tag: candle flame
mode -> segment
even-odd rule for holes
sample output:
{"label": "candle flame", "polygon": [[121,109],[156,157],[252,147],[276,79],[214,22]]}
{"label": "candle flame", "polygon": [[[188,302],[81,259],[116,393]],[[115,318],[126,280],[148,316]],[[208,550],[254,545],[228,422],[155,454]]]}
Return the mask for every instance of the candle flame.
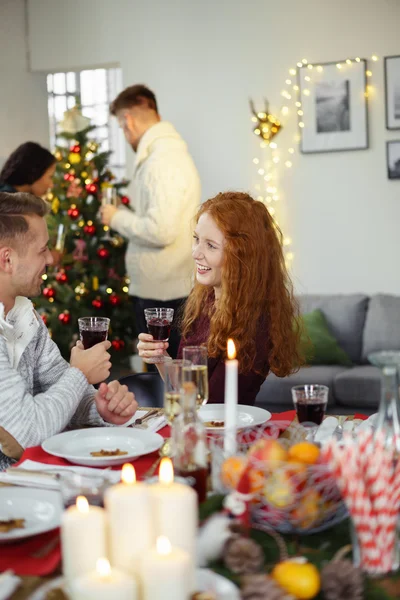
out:
{"label": "candle flame", "polygon": [[82,513],[88,513],[89,511],[89,504],[85,496],[78,496],[76,500],[76,506],[78,511]]}
{"label": "candle flame", "polygon": [[109,563],[108,559],[104,558],[99,558],[96,563],[96,570],[98,574],[102,577],[107,577],[110,575],[111,571],[110,563]]}
{"label": "candle flame", "polygon": [[161,461],[159,472],[159,479],[160,483],[169,484],[173,483],[174,477],[174,471],[172,462],[170,458],[164,457]]}
{"label": "candle flame", "polygon": [[127,463],[123,465],[122,470],[121,479],[124,483],[128,485],[132,485],[136,483],[136,474],[134,466],[128,463]]}
{"label": "candle flame", "polygon": [[169,540],[166,536],[159,536],[156,541],[156,543],[157,553],[163,555],[167,555],[171,553],[171,548],[172,550],[171,544]]}
{"label": "candle flame", "polygon": [[232,339],[228,339],[227,346],[227,353],[228,359],[230,359],[231,360],[236,358],[236,350],[235,345]]}

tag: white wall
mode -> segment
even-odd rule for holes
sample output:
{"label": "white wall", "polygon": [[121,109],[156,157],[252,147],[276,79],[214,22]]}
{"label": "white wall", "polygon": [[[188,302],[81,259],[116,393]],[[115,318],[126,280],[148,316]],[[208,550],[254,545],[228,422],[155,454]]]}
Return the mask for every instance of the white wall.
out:
{"label": "white wall", "polygon": [[[236,188],[255,192],[256,174],[252,160],[258,146],[251,130],[248,100],[249,95],[259,101],[266,95],[275,109],[281,106],[280,92],[289,68],[303,57],[316,62],[328,62],[356,56],[366,57],[400,54],[398,30],[400,7],[398,0],[380,0],[374,3],[363,0],[247,0],[148,0],[144,2],[129,0],[68,0],[28,0],[31,56],[33,70],[42,71],[121,63],[125,85],[144,81],[156,90],[163,117],[173,121],[188,142],[201,173],[205,198],[221,190]],[[383,60],[374,67],[373,81],[376,91],[370,105],[370,150],[364,151],[294,156],[292,169],[284,174],[280,221],[293,242],[293,275],[297,290],[304,292],[400,292],[399,260],[400,254],[400,182],[386,180],[385,140],[400,138],[400,133],[385,131],[383,98]],[[293,116],[280,136],[282,141],[292,139],[296,132],[296,121]]]}
{"label": "white wall", "polygon": [[48,125],[46,79],[43,74],[33,73],[28,72],[27,40],[26,29],[25,4],[24,0],[0,0],[0,167],[8,156],[20,143],[31,140],[49,146]]}

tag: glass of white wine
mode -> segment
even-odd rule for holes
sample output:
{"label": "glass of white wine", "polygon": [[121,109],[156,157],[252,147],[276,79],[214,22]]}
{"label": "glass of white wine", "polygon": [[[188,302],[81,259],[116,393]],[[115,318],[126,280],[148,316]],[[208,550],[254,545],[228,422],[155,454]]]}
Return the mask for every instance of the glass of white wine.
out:
{"label": "glass of white wine", "polygon": [[170,425],[172,424],[175,418],[181,411],[181,398],[183,379],[183,370],[191,366],[189,360],[169,360],[164,363],[164,413]]}
{"label": "glass of white wine", "polygon": [[198,409],[207,403],[209,398],[208,371],[208,365],[207,346],[188,346],[183,348],[183,359],[188,360],[191,364],[183,369],[183,382],[192,381],[197,389],[197,396],[196,403]]}

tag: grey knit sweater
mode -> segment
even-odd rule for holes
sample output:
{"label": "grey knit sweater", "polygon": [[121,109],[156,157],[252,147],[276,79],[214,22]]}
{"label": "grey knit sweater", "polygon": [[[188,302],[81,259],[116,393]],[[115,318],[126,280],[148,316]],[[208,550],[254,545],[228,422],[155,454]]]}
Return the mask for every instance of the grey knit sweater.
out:
{"label": "grey knit sweater", "polygon": [[[86,425],[106,425],[98,413],[94,401],[95,389],[89,385],[85,376],[79,369],[70,367],[60,354],[57,346],[51,339],[44,323],[39,317],[39,327],[35,335],[24,351],[16,369],[11,366],[5,338],[0,334],[0,424],[24,448],[41,444],[47,438],[62,431],[69,426],[74,427]],[[0,445],[0,471],[9,466],[14,461],[1,452]]]}

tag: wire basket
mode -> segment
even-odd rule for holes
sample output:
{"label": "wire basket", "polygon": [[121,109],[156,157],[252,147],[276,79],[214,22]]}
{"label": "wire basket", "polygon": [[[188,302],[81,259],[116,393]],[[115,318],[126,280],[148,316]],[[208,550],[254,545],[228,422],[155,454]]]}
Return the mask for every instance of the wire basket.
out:
{"label": "wire basket", "polygon": [[267,525],[282,533],[313,533],[327,529],[347,518],[347,510],[337,487],[333,476],[326,465],[322,463],[308,464],[287,457],[287,452],[291,446],[305,440],[305,430],[301,425],[285,422],[273,421],[258,427],[240,430],[231,435],[231,441],[235,440],[236,452],[227,459],[224,449],[225,434],[221,432],[214,432],[208,437],[212,458],[212,486],[214,491],[221,493],[228,493],[236,488],[239,481],[246,470],[252,495],[251,508],[253,522],[262,525]]}

